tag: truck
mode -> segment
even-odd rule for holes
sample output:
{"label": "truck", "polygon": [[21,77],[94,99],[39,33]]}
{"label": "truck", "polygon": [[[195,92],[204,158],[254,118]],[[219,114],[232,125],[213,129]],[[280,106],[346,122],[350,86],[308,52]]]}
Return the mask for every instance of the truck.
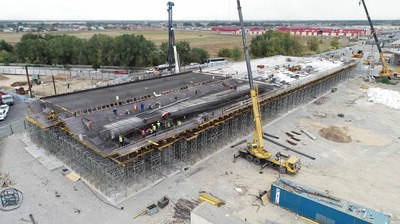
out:
{"label": "truck", "polygon": [[257,165],[264,167],[270,166],[279,170],[280,173],[287,173],[296,174],[300,170],[301,166],[300,159],[295,156],[286,156],[280,153],[276,154],[275,159],[270,152],[265,149],[263,141],[263,135],[261,118],[260,109],[260,104],[258,98],[258,90],[254,83],[253,78],[250,61],[250,57],[247,44],[246,37],[246,33],[244,27],[243,17],[239,0],[237,0],[237,3],[242,34],[242,39],[244,48],[248,79],[249,81],[251,101],[252,103],[252,112],[253,112],[255,128],[254,133],[254,137],[252,142],[248,142],[246,148],[239,150],[239,155],[235,155],[234,158],[240,157],[245,158],[248,162],[253,162]]}
{"label": "truck", "polygon": [[0,103],[2,104],[6,104],[10,106],[14,104],[14,100],[12,96],[12,95],[7,94],[5,95],[1,95],[0,97],[1,101]]}

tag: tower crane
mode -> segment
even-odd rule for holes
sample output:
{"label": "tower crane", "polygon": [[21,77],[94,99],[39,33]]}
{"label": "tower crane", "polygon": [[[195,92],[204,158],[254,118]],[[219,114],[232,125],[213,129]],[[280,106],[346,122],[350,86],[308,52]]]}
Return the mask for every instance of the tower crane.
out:
{"label": "tower crane", "polygon": [[242,38],[244,49],[246,65],[250,89],[250,93],[254,118],[255,129],[254,133],[254,137],[252,142],[247,144],[246,150],[239,150],[239,156],[245,158],[250,162],[253,162],[257,165],[267,166],[271,166],[275,168],[278,168],[281,173],[289,172],[290,173],[295,173],[299,170],[301,166],[299,157],[293,156],[285,156],[279,153],[274,159],[271,153],[265,150],[264,145],[263,139],[263,135],[260,111],[257,88],[254,84],[250,61],[250,57],[247,43],[246,38],[246,34],[243,21],[243,17],[240,2],[240,0],[237,0],[237,6],[239,15],[241,30]]}
{"label": "tower crane", "polygon": [[382,62],[382,69],[380,73],[380,77],[389,77],[397,76],[397,74],[393,73],[388,67],[387,63],[385,59],[378,39],[371,19],[366,5],[364,0],[361,0],[362,3],[368,20],[375,43],[378,49],[379,55]]}

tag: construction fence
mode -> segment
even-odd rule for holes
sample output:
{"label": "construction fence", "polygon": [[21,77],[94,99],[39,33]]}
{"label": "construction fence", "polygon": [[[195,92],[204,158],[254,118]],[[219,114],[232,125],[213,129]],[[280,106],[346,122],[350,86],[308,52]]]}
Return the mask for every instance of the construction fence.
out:
{"label": "construction fence", "polygon": [[0,126],[0,139],[6,138],[7,137],[15,133],[23,131],[26,129],[27,129],[27,124],[25,119],[24,119],[17,121],[10,124],[4,126]]}

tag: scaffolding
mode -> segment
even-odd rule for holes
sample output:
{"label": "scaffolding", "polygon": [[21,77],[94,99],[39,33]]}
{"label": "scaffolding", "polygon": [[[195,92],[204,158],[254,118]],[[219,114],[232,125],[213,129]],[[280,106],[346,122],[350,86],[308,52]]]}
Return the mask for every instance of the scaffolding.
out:
{"label": "scaffolding", "polygon": [[[253,116],[249,105],[243,105],[239,108],[227,112],[218,117],[190,129],[161,140],[155,144],[150,144],[139,150],[140,154],[128,155],[117,157],[105,157],[92,150],[73,136],[60,124],[48,127],[44,127],[28,118],[28,133],[33,142],[58,158],[69,168],[78,174],[106,197],[117,203],[132,194],[179,170],[181,170],[207,156],[221,149],[229,143],[247,135],[253,128]],[[357,65],[352,65],[301,86],[287,90],[272,97],[267,97],[260,99],[260,105],[264,122],[270,122],[281,114],[287,112],[297,106],[303,104],[328,91],[339,83],[354,75],[353,68]]]}

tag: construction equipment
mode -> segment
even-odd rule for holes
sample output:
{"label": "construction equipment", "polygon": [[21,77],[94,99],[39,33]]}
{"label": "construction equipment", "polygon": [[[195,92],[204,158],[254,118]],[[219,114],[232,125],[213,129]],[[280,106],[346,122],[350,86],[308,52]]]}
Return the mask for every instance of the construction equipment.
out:
{"label": "construction equipment", "polygon": [[382,62],[382,69],[379,75],[379,77],[375,77],[375,78],[384,77],[389,77],[389,78],[393,77],[397,77],[397,73],[393,73],[388,67],[387,63],[385,59],[380,45],[371,19],[367,8],[364,0],[361,0],[362,3],[365,10],[366,15],[371,29],[371,32],[374,38],[375,43],[378,49],[379,55]]}
{"label": "construction equipment", "polygon": [[291,173],[297,173],[301,166],[299,157],[293,156],[289,156],[286,158],[282,158],[279,152],[276,157],[272,159],[272,154],[265,150],[263,140],[263,133],[262,128],[260,111],[260,107],[258,99],[258,93],[257,88],[254,84],[250,62],[250,58],[247,44],[242,12],[240,4],[240,0],[237,0],[237,4],[241,28],[242,38],[244,49],[249,83],[250,87],[250,91],[253,113],[254,117],[255,127],[254,138],[252,142],[247,144],[247,148],[244,150],[239,150],[239,155],[234,158],[239,157],[246,158],[249,162],[253,162],[258,165],[267,166],[271,166],[278,169],[282,173],[288,172]]}
{"label": "construction equipment", "polygon": [[358,50],[357,53],[353,54],[352,53],[352,58],[363,58],[364,54],[365,53],[361,50]]}
{"label": "construction equipment", "polygon": [[[179,73],[180,68],[179,61],[179,57],[175,43],[174,29],[173,26],[173,13],[172,9],[174,5],[174,3],[173,2],[169,2],[167,3],[168,9],[168,38],[169,42],[168,47],[168,71],[172,71],[172,68],[174,64],[175,64],[175,73]],[[174,60],[175,58],[175,63],[174,62],[173,64]]]}
{"label": "construction equipment", "polygon": [[205,192],[206,191],[201,191],[198,199],[197,202],[206,202],[213,205],[218,206],[218,207],[224,204],[224,202],[220,199],[212,195]]}

